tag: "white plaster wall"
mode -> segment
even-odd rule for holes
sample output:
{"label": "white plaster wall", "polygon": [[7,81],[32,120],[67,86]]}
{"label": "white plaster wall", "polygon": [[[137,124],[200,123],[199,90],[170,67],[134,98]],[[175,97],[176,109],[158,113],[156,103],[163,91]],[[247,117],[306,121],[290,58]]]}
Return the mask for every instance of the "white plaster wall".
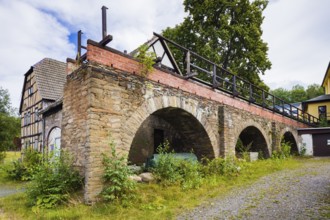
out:
{"label": "white plaster wall", "polygon": [[299,153],[304,145],[306,149],[306,155],[308,155],[312,156],[313,154],[313,139],[311,134],[305,134],[301,135],[302,140],[302,144],[299,144]]}

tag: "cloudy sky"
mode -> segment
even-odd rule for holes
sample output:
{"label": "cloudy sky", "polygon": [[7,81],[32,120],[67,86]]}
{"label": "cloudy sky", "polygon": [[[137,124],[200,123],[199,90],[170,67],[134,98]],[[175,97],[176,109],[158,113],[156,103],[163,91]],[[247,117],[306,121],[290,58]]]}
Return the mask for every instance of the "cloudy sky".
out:
{"label": "cloudy sky", "polygon": [[[49,57],[63,61],[68,57],[75,57],[75,50],[76,32],[81,29],[83,33],[83,43],[86,39],[101,40],[101,9],[102,5],[108,6],[108,33],[113,35],[114,39],[108,46],[121,50],[131,51],[147,40],[151,38],[153,32],[160,32],[165,28],[180,23],[185,15],[183,10],[182,1],[178,0],[100,0],[96,1],[90,0],[55,0],[51,1],[37,0],[0,0],[0,86],[9,90],[13,106],[18,107],[19,105],[24,76],[30,67],[45,57]],[[271,0],[264,14],[265,18],[263,26],[264,33],[263,37],[269,46],[269,57],[272,63],[272,70],[268,71],[262,78],[273,89],[279,87],[291,88],[295,84],[308,85],[314,83],[321,83],[330,59],[330,17],[328,13],[330,6],[330,0]]]}

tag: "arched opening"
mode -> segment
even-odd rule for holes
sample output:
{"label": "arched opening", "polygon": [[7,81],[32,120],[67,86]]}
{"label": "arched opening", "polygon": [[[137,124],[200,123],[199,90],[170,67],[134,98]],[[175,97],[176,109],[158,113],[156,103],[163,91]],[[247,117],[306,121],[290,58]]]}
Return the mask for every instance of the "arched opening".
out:
{"label": "arched opening", "polygon": [[285,143],[286,144],[290,145],[291,149],[290,147],[290,154],[293,155],[298,155],[299,153],[298,147],[295,139],[292,133],[288,131],[286,132],[285,132],[283,136],[281,141],[281,145]]}
{"label": "arched opening", "polygon": [[58,156],[60,152],[61,146],[61,129],[59,127],[55,127],[53,128],[52,128],[48,135],[47,141],[48,151],[49,153],[53,153],[56,156]]}
{"label": "arched opening", "polygon": [[192,152],[196,155],[198,159],[202,159],[203,157],[214,158],[214,151],[209,136],[201,123],[190,113],[180,108],[168,107],[156,111],[146,118],[137,131],[133,139],[130,149],[128,159],[131,164],[136,164],[140,165],[146,162],[148,158],[157,152],[157,147],[167,139],[172,150],[177,153],[188,153]]}
{"label": "arched opening", "polygon": [[243,152],[257,152],[261,157],[265,158],[269,158],[270,154],[268,148],[267,143],[263,135],[259,130],[259,129],[253,126],[248,126],[241,132],[237,141],[235,149],[236,153],[237,157],[238,156]]}

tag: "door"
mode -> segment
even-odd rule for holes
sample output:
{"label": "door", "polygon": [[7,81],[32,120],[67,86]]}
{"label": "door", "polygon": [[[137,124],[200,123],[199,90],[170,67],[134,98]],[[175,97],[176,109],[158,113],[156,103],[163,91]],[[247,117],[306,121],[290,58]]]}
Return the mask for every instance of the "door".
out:
{"label": "door", "polygon": [[313,155],[316,156],[330,156],[330,134],[313,134]]}

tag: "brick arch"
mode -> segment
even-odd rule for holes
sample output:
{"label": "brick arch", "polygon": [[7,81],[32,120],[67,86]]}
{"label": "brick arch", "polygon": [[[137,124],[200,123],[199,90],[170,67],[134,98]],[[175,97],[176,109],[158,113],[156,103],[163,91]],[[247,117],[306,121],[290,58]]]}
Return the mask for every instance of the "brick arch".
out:
{"label": "brick arch", "polygon": [[[241,125],[237,125],[237,131],[234,137],[234,143],[236,144],[242,134],[245,132],[253,131],[257,133],[255,137],[250,136],[251,140],[255,139],[262,140],[258,142],[263,142],[264,140],[264,143],[261,143],[267,145],[262,149],[265,157],[270,157],[271,153],[270,146],[271,148],[271,141],[269,137],[270,136],[266,134],[269,133],[259,124],[256,122],[252,120],[248,120],[244,123],[239,124]],[[260,144],[260,143],[256,143],[254,144],[252,144],[252,149],[255,148],[255,144]],[[245,143],[242,143],[246,145],[247,145],[250,140]]]}
{"label": "brick arch", "polygon": [[180,96],[168,96],[164,95],[164,96],[155,97],[151,97],[145,100],[124,123],[124,127],[130,128],[122,135],[122,140],[124,151],[129,152],[132,143],[136,133],[140,127],[143,122],[151,115],[156,115],[160,113],[166,115],[166,111],[177,110],[183,114],[185,114],[193,120],[194,120],[200,124],[206,135],[209,142],[209,147],[212,149],[208,149],[209,155],[203,155],[211,158],[219,155],[218,143],[218,139],[216,134],[213,132],[218,130],[213,128],[209,116],[212,114],[218,114],[213,110],[207,108],[209,107],[204,107],[200,101],[188,97]]}
{"label": "brick arch", "polygon": [[280,140],[281,142],[283,141],[287,142],[291,144],[291,154],[297,154],[299,153],[298,144],[298,134],[296,130],[291,128],[292,127],[285,127],[285,128],[281,130],[280,136]]}

